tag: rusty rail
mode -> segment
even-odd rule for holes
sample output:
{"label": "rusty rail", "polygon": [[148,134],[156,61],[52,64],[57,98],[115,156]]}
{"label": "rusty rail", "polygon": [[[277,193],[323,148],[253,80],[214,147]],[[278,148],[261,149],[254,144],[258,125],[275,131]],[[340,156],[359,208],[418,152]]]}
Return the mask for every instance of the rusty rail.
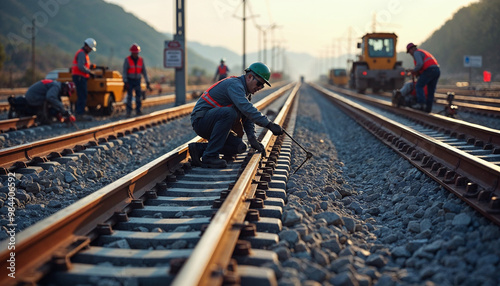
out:
{"label": "rusty rail", "polygon": [[[228,249],[233,249],[236,244],[241,229],[233,226],[240,225],[245,221],[245,215],[249,208],[250,204],[249,198],[254,197],[256,185],[251,183],[259,166],[260,157],[260,153],[256,153],[252,157],[245,170],[241,175],[230,193],[221,207],[212,220],[210,224],[188,260],[184,265],[181,271],[177,276],[172,285],[222,285],[222,275],[216,275],[216,271],[220,269],[226,269],[232,254]],[[300,84],[296,84],[283,107],[275,120],[279,124],[283,124],[285,117],[289,112]],[[273,145],[276,137],[268,130],[261,142],[267,149]]]}
{"label": "rusty rail", "polygon": [[399,123],[384,117],[332,92],[312,83],[311,85],[345,111],[348,115],[356,119],[359,123],[389,146],[409,160],[412,164],[418,168],[494,222],[500,225],[500,213],[496,202],[499,195],[500,167],[471,155],[432,138],[415,131]]}
{"label": "rusty rail", "polygon": [[[66,268],[69,263],[69,257],[76,251],[86,246],[90,241],[89,233],[95,229],[98,223],[113,219],[115,213],[121,211],[128,205],[144,195],[146,191],[150,190],[158,183],[164,180],[166,176],[173,173],[176,168],[188,159],[188,143],[197,142],[204,140],[198,136],[193,139],[129,174],[36,224],[17,234],[15,251],[16,261],[16,281],[7,276],[8,270],[5,266],[0,271],[0,285],[9,285],[23,282],[32,284],[36,283],[47,270],[46,263],[51,262]],[[91,133],[93,137],[103,136],[123,129],[127,129],[126,125],[131,125],[133,120],[125,120],[120,127],[114,126],[108,126],[102,130]],[[0,242],[0,261],[6,261],[10,257],[9,240]],[[276,99],[289,90],[292,84],[288,84],[275,92],[270,97]],[[257,103],[256,107],[260,109],[266,106],[271,102],[267,99]],[[181,106],[173,109],[184,112],[192,107],[193,103],[186,106]],[[136,119],[160,116],[165,116],[162,111],[157,114],[153,113]],[[245,177],[254,171],[247,171]]]}

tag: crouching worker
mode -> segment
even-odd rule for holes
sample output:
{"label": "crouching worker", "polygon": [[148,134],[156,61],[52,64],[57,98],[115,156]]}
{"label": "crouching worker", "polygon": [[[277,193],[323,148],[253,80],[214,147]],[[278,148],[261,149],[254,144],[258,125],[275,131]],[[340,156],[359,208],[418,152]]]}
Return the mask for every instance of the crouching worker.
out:
{"label": "crouching worker", "polygon": [[[400,90],[393,90],[393,105],[396,105],[398,107],[405,106],[421,110],[423,110],[417,103],[417,99],[415,85],[416,85],[415,81],[407,81]],[[428,93],[427,88],[425,85],[424,90],[425,99],[427,99]]]}
{"label": "crouching worker", "polygon": [[269,87],[270,70],[265,64],[257,62],[252,64],[245,70],[245,74],[238,77],[234,76],[226,78],[217,82],[207,89],[198,100],[191,114],[191,121],[194,131],[201,137],[207,139],[209,143],[194,143],[188,144],[193,166],[201,166],[205,168],[224,168],[228,166],[226,160],[220,158],[220,153],[227,159],[233,158],[236,154],[245,153],[247,146],[241,138],[245,132],[250,146],[260,152],[264,151],[263,145],[256,139],[255,128],[254,124],[267,128],[272,131],[274,135],[284,134],[281,126],[272,122],[250,102],[252,94],[262,89],[266,83]]}
{"label": "crouching worker", "polygon": [[73,82],[68,82],[62,83],[57,81],[44,79],[32,85],[27,91],[25,95],[27,105],[32,114],[30,115],[36,115],[42,123],[50,123],[54,117],[61,121],[75,122],[76,120],[69,110],[66,110],[62,102],[61,96],[68,96],[75,91],[75,86]]}

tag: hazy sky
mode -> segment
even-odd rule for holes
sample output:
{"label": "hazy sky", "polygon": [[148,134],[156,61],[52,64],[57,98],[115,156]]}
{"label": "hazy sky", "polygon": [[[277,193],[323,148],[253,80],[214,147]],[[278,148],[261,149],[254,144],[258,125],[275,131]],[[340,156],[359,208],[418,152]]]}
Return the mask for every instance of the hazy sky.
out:
{"label": "hazy sky", "polygon": [[[479,0],[420,0],[416,1],[386,0],[247,0],[246,53],[255,52],[262,46],[264,41],[259,39],[258,25],[267,30],[266,48],[270,48],[273,42],[290,51],[309,53],[316,57],[334,56],[355,51],[355,44],[363,34],[373,31],[374,15],[377,23],[375,29],[379,32],[395,32],[398,36],[397,51],[403,51],[408,42],[413,42],[418,45],[426,39],[437,29],[450,19],[457,10]],[[239,54],[243,53],[243,9],[242,0],[185,0],[186,8],[186,35],[188,40],[215,46],[224,46]],[[173,33],[175,26],[174,12],[175,0],[104,0],[124,7],[125,11],[132,13],[159,31]],[[349,35],[352,39],[349,45]],[[269,28],[274,24],[275,28]]]}

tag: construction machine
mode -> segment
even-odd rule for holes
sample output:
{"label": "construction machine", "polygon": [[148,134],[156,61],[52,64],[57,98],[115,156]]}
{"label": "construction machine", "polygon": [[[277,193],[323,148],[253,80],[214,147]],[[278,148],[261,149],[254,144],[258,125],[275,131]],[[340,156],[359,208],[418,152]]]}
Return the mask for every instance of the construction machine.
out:
{"label": "construction machine", "polygon": [[335,69],[330,69],[329,74],[329,84],[338,86],[343,87],[347,86],[348,80],[346,69],[340,68],[333,68]]}
{"label": "construction machine", "polygon": [[397,41],[397,35],[393,33],[368,33],[362,37],[362,41],[356,45],[362,51],[357,60],[352,62],[352,66],[350,72],[349,87],[356,90],[360,93],[364,93],[367,88],[371,88],[374,93],[381,91],[379,90],[390,91],[399,88],[404,84],[405,76],[405,72],[401,61],[397,61],[396,45]]}
{"label": "construction machine", "polygon": [[[92,113],[97,111],[105,115],[111,115],[114,111],[114,102],[122,102],[124,98],[124,85],[122,77],[119,71],[110,70],[108,67],[96,66],[91,68],[94,71],[95,77],[88,79],[88,92],[86,106]],[[71,73],[68,69],[68,72],[59,72],[58,75],[57,80],[63,82],[67,81],[72,82],[72,77]],[[72,106],[74,106],[77,100],[77,96],[76,91],[70,95],[69,99]]]}

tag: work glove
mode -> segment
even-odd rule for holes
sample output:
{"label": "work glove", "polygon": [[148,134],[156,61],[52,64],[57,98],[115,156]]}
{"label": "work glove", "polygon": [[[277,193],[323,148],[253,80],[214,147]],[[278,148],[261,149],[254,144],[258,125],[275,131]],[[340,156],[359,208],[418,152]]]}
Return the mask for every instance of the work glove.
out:
{"label": "work glove", "polygon": [[90,64],[90,67],[88,68],[92,69],[96,69],[97,66],[94,64]]}
{"label": "work glove", "polygon": [[57,116],[56,114],[57,121],[62,122],[60,123],[64,122],[64,118],[62,114],[61,113],[57,113]]}
{"label": "work glove", "polygon": [[149,81],[147,84],[147,88],[151,93],[153,91],[151,87]]}
{"label": "work glove", "polygon": [[76,120],[75,116],[73,115],[72,114],[70,111],[66,110],[62,115],[64,118],[65,119],[60,121],[63,122],[75,122]]}
{"label": "work glove", "polygon": [[262,143],[261,143],[257,140],[255,136],[252,136],[248,138],[248,140],[252,148],[253,148],[262,154],[263,157],[267,156],[266,155],[265,149]]}
{"label": "work glove", "polygon": [[94,72],[90,72],[89,75],[91,79],[94,79],[95,77],[95,73]]}
{"label": "work glove", "polygon": [[279,125],[272,122],[271,122],[265,127],[268,128],[275,136],[282,135],[284,133],[282,127]]}

